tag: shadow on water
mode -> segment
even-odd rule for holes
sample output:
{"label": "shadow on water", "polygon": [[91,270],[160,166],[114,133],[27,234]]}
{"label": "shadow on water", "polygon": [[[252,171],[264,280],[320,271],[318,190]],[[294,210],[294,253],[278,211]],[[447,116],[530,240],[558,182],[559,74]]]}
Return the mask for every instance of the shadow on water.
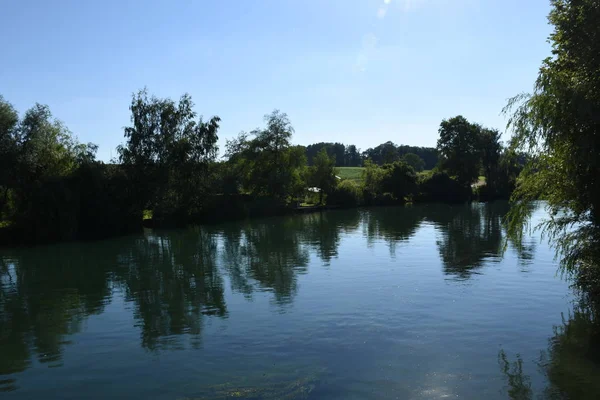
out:
{"label": "shadow on water", "polygon": [[16,375],[37,363],[59,367],[70,336],[81,331],[85,320],[91,315],[101,314],[117,294],[122,294],[125,302],[132,305],[134,322],[140,333],[140,346],[149,351],[174,350],[202,346],[203,321],[207,318],[229,318],[225,285],[250,300],[257,292],[269,293],[276,305],[292,304],[298,291],[298,276],[307,273],[311,255],[315,255],[327,266],[339,256],[339,248],[346,235],[361,232],[367,247],[379,241],[387,243],[391,257],[395,257],[398,246],[408,243],[423,223],[430,222],[439,234],[437,245],[445,274],[455,279],[468,279],[485,265],[486,261],[499,258],[503,242],[502,219],[508,209],[505,203],[449,207],[445,206],[379,208],[368,210],[346,210],[255,220],[169,231],[148,231],[144,235],[119,238],[100,242],[63,244],[32,249],[17,249],[0,253],[0,391],[17,389]]}

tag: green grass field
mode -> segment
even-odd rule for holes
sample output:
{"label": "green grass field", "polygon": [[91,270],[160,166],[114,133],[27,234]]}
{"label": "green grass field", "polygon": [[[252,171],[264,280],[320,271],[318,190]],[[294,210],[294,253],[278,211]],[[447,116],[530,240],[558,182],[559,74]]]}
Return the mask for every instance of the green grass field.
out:
{"label": "green grass field", "polygon": [[338,176],[343,179],[352,180],[358,183],[362,181],[362,173],[364,169],[363,167],[338,167],[337,170],[337,176]]}
{"label": "green grass field", "polygon": [[[340,178],[354,181],[357,183],[361,183],[363,179],[362,174],[365,167],[337,167],[337,174]],[[425,175],[431,172],[430,170],[425,170],[418,173],[420,175]]]}

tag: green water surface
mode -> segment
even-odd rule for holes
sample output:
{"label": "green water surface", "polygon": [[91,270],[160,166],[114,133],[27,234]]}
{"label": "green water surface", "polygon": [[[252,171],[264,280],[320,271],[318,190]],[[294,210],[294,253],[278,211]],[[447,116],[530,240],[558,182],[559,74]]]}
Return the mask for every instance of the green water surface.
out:
{"label": "green water surface", "polygon": [[[534,233],[519,250],[506,241],[501,222],[508,208],[504,203],[457,206],[435,205],[340,211],[255,220],[177,230],[147,230],[143,234],[95,242],[0,250],[0,399],[441,399],[445,398],[490,399],[551,397],[562,398],[597,398],[599,377],[594,350],[598,335],[592,317],[574,304],[575,295],[558,275],[553,251]],[[540,219],[545,214],[541,208],[533,218]]]}

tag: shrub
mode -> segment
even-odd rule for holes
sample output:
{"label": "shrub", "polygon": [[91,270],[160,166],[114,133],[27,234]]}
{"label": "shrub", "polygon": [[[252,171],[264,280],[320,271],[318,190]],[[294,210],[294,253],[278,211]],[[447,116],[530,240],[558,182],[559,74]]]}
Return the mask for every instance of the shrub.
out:
{"label": "shrub", "polygon": [[383,168],[385,172],[382,184],[382,191],[385,193],[391,193],[397,202],[405,202],[407,198],[412,198],[417,191],[417,176],[413,168],[405,162],[399,161],[384,166]]}
{"label": "shrub", "polygon": [[358,184],[352,181],[348,180],[344,180],[338,184],[336,189],[328,196],[327,201],[328,205],[334,205],[342,207],[355,207],[362,204],[362,191]]}
{"label": "shrub", "polygon": [[423,202],[434,202],[457,203],[465,202],[471,200],[472,196],[472,191],[470,187],[461,185],[461,184],[444,172],[435,172],[428,176],[424,176],[419,185],[419,193],[416,197],[415,200]]}
{"label": "shrub", "polygon": [[69,176],[45,179],[30,185],[19,194],[18,206],[11,224],[12,240],[16,242],[33,243],[42,243],[82,239],[95,239],[128,233],[141,228],[142,216],[131,200],[131,182],[119,171],[100,164],[82,165]]}

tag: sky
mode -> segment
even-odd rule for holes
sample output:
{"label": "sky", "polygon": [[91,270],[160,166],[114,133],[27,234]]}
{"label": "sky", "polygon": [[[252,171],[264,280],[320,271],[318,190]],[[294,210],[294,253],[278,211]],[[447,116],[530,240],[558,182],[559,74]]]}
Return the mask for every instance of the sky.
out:
{"label": "sky", "polygon": [[550,55],[548,15],[550,0],[236,0],[224,1],[179,0],[163,1],[139,0],[97,1],[63,0],[1,0],[0,37],[3,59],[0,65],[0,94],[22,113],[37,102],[49,105],[55,117],[64,122],[80,141],[99,144],[98,158],[107,161],[116,155],[115,147],[124,142],[123,128],[130,123],[129,105],[132,93],[144,87],[157,96],[177,99],[186,92],[192,96],[198,113],[206,118],[217,115],[222,119],[219,144],[222,150],[226,139],[264,125],[263,116],[276,108],[288,114],[296,131],[292,142],[304,145],[325,141],[353,144],[364,150],[387,141],[409,145],[436,146],[440,121],[461,114],[473,122],[506,131],[506,119],[501,112],[509,97],[531,90],[542,60]]}

